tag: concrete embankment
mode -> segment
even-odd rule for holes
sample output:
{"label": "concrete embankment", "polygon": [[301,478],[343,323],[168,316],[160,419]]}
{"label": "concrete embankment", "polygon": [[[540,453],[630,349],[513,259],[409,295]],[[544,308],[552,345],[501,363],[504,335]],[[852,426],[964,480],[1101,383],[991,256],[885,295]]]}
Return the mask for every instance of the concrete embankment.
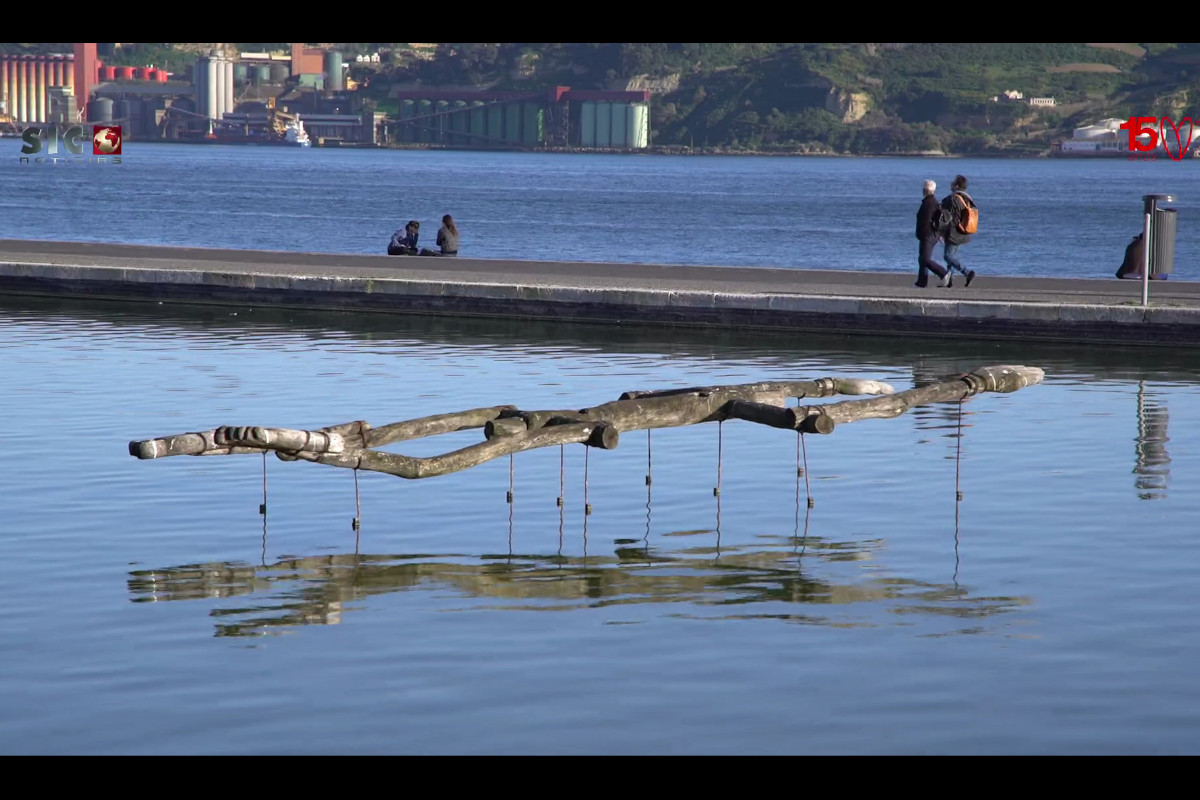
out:
{"label": "concrete embankment", "polygon": [[995,339],[1200,346],[1200,281],[1151,281],[1149,305],[1141,305],[1141,282],[1114,279],[1003,278],[980,274],[968,289],[960,276],[952,288],[914,288],[914,274],[839,271],[349,255],[10,240],[0,240],[0,293],[144,301],[536,319],[619,324],[623,322],[854,333],[949,336]]}

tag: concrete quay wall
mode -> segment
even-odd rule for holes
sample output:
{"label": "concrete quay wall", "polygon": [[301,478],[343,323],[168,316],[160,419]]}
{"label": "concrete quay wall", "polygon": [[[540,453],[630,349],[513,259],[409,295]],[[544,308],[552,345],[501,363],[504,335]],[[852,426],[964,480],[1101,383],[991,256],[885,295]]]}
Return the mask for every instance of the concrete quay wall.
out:
{"label": "concrete quay wall", "polygon": [[[708,274],[695,267],[635,269],[637,265],[587,264],[556,265],[523,263],[438,259],[271,254],[236,251],[241,263],[157,247],[155,257],[133,258],[98,247],[86,255],[34,253],[13,257],[11,242],[0,246],[0,293],[68,296],[101,299],[298,308],[322,310],[536,319],[613,324],[632,323],[898,335],[965,336],[970,338],[1200,346],[1200,284],[1166,287],[1154,286],[1153,302],[1143,308],[1128,281],[1112,281],[1076,292],[1069,280],[1027,286],[1014,279],[987,278],[990,289],[915,289],[908,275],[876,275],[864,283],[860,273],[822,273],[815,278],[798,270],[722,269]],[[1118,282],[1124,295],[1106,296]],[[782,271],[793,285],[780,284]]]}

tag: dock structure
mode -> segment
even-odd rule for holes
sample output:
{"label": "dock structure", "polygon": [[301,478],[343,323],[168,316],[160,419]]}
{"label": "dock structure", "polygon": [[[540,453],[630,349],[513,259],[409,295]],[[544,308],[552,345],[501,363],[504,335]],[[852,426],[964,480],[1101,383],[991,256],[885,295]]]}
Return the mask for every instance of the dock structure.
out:
{"label": "dock structure", "polygon": [[625,323],[856,334],[934,336],[1083,343],[1200,347],[1200,281],[1153,281],[1146,305],[1142,305],[1141,282],[1115,279],[1031,278],[980,276],[968,287],[917,289],[912,273],[511,260],[209,249],[0,239],[0,292],[9,295],[34,295],[235,306],[548,320],[609,324]]}

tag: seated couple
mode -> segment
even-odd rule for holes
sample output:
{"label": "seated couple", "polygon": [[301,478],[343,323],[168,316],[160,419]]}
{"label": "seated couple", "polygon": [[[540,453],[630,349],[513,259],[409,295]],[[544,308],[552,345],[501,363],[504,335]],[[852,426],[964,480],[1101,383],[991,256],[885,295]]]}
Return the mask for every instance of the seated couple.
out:
{"label": "seated couple", "polygon": [[438,233],[436,242],[441,251],[436,251],[425,248],[418,248],[419,231],[420,225],[418,221],[412,220],[408,222],[404,228],[395,232],[390,240],[387,250],[388,255],[454,256],[458,253],[458,231],[453,219],[450,215],[444,215],[443,224]]}

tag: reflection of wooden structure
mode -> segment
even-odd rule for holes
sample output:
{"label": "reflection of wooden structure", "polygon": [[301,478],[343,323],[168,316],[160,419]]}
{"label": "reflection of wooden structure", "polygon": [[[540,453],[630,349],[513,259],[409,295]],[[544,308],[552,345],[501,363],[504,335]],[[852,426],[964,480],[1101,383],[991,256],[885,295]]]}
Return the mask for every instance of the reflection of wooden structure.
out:
{"label": "reflection of wooden structure", "polygon": [[[131,572],[127,583],[131,602],[198,600],[255,596],[255,601],[218,605],[210,610],[220,636],[258,635],[293,626],[340,624],[344,615],[371,597],[427,586],[452,587],[463,596],[501,601],[508,610],[547,611],[603,605],[682,603],[713,594],[740,597],[740,603],[771,602],[790,604],[797,609],[788,616],[810,622],[840,606],[887,601],[917,605],[924,612],[964,619],[987,617],[1029,605],[1028,597],[995,595],[971,596],[956,585],[882,577],[855,584],[830,583],[799,570],[793,546],[782,544],[777,550],[737,550],[721,555],[719,571],[702,553],[685,551],[668,555],[638,548],[603,557],[583,557],[523,555],[477,564],[454,563],[410,556],[341,554],[291,558],[260,566],[226,562],[194,564]],[[834,542],[811,536],[805,543],[811,560],[868,558],[873,544]],[[669,567],[662,572],[647,567]]]}
{"label": "reflection of wooden structure", "polygon": [[[1031,366],[991,366],[898,393],[886,384],[871,380],[836,378],[626,393],[620,399],[590,408],[571,410],[522,411],[513,406],[494,406],[403,421],[375,428],[361,420],[312,431],[262,427],[224,426],[211,430],[129,443],[130,454],[143,460],[178,455],[217,455],[274,451],[281,460],[299,460],[386,473],[409,479],[433,477],[463,470],[502,456],[541,447],[579,443],[602,449],[616,448],[620,433],[735,419],[806,433],[830,434],[837,425],[864,419],[897,417],[917,405],[958,400],[983,392],[1011,392],[1042,382],[1043,370]],[[421,458],[380,451],[376,447],[443,433],[482,427],[486,441],[441,455]],[[786,398],[821,398],[835,395],[884,395],[873,399],[787,407]]]}

